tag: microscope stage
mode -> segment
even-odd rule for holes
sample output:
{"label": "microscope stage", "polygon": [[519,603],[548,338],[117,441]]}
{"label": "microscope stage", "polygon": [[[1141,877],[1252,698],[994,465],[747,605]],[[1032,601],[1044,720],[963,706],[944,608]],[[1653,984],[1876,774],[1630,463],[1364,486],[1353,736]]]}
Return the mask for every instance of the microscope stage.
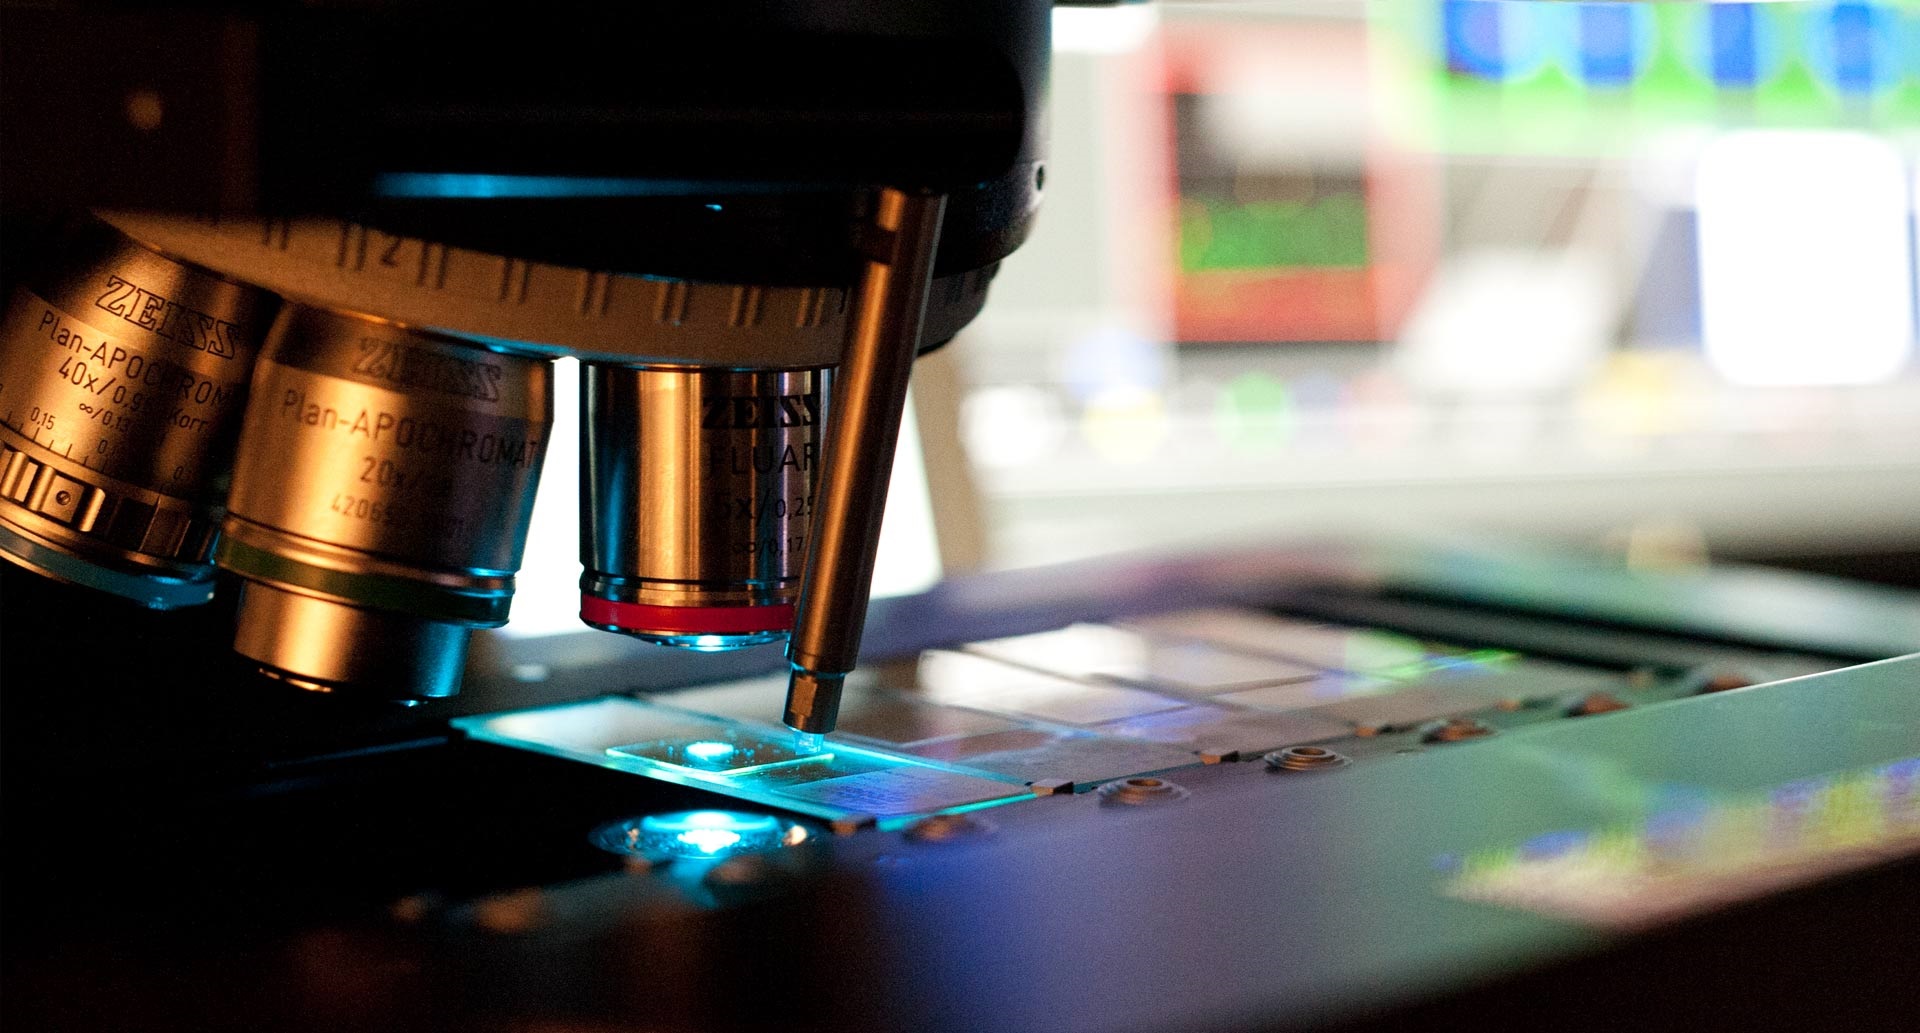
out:
{"label": "microscope stage", "polygon": [[1665,691],[1653,681],[1635,685],[1621,672],[1533,659],[1508,651],[1450,646],[1383,631],[1305,621],[1250,610],[1210,609],[1155,615],[1123,625],[1083,623],[1051,631],[924,651],[915,659],[863,670],[850,680],[839,725],[820,753],[804,753],[793,734],[775,723],[786,682],[780,674],[678,691],[617,695],[557,706],[457,719],[453,725],[474,739],[590,763],[830,822],[896,828],[936,814],[993,806],[1197,766],[1253,760],[1290,747],[1333,743],[1340,759],[1377,757],[1444,736],[1468,737],[1561,715],[1588,699],[1652,701]]}

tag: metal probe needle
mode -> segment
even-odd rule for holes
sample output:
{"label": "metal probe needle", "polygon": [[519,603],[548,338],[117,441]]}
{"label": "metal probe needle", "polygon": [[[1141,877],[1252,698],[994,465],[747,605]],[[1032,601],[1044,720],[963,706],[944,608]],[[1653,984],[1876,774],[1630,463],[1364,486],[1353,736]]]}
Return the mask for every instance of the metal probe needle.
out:
{"label": "metal probe needle", "polygon": [[837,374],[823,444],[823,460],[795,624],[788,648],[791,672],[783,721],[803,737],[824,735],[835,728],[844,679],[857,662],[880,529],[912,364],[917,353],[946,197],[887,188],[880,192],[849,343]]}

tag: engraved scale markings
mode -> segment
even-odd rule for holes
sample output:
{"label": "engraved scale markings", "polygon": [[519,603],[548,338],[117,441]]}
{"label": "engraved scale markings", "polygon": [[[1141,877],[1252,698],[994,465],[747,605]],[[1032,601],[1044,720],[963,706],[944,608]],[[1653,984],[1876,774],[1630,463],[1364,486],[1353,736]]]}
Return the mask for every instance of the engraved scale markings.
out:
{"label": "engraved scale markings", "polygon": [[678,326],[685,320],[689,305],[689,285],[683,281],[661,281],[658,286],[659,296],[656,308],[656,323]]}
{"label": "engraved scale markings", "polygon": [[339,244],[336,256],[336,265],[343,269],[354,271],[364,271],[366,267],[368,229],[363,226],[344,221],[339,224]]}
{"label": "engraved scale markings", "polygon": [[510,257],[502,257],[498,297],[500,301],[523,305],[527,299],[531,267],[530,263]]}
{"label": "engraved scale markings", "polygon": [[729,314],[729,325],[736,327],[747,327],[757,325],[760,321],[765,289],[757,286],[736,286],[733,292],[733,299]]}
{"label": "engraved scale markings", "polygon": [[582,271],[578,299],[578,310],[580,314],[592,317],[604,316],[608,312],[611,300],[612,274],[599,271]]}
{"label": "engraved scale markings", "polygon": [[[340,220],[206,219],[110,211],[108,221],[170,253],[264,288],[325,305],[355,309],[376,303],[383,317],[468,334],[525,342],[534,351],[612,362],[628,359],[734,367],[749,359],[786,368],[835,365],[840,355],[852,292],[842,285],[786,286],[690,281],[529,262],[410,237],[400,238]],[[933,293],[928,332],[948,334],[970,319],[982,302],[989,271],[943,278]]]}
{"label": "engraved scale markings", "polygon": [[444,289],[446,281],[449,248],[444,243],[422,242],[416,285],[437,290]]}
{"label": "engraved scale markings", "polygon": [[807,288],[802,291],[797,313],[795,325],[801,328],[812,328],[819,324],[825,304],[826,291],[821,288]]}
{"label": "engraved scale markings", "polygon": [[166,558],[204,561],[212,543],[213,525],[186,512],[163,508],[77,481],[9,446],[0,445],[0,497],[89,536]]}

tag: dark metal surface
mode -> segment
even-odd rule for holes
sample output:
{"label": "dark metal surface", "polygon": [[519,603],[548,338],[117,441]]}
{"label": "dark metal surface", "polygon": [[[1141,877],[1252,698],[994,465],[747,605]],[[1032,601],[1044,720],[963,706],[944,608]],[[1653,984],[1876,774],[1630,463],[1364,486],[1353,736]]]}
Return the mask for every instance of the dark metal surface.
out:
{"label": "dark metal surface", "polygon": [[[937,185],[953,194],[941,270],[975,269],[1002,258],[1024,239],[1038,202],[1050,4],[1042,0],[899,0],[890,4],[726,0],[690,5],[549,4],[509,19],[480,18],[462,4],[201,5],[190,11],[95,5],[6,4],[0,11],[0,130],[10,142],[0,162],[11,201],[222,213],[326,214],[359,219],[399,234],[567,266],[751,283],[847,284],[858,268],[854,240],[867,188],[886,181]],[[519,195],[475,188],[403,190],[381,177],[420,175],[555,177],[572,183]]]}
{"label": "dark metal surface", "polygon": [[[1163,776],[1186,794],[1160,806],[1116,806],[1095,793],[1050,795],[986,811],[970,834],[864,832],[714,866],[630,867],[586,841],[604,821],[703,806],[703,794],[606,770],[448,739],[434,731],[448,713],[716,676],[676,655],[639,667],[615,654],[530,684],[507,675],[538,652],[515,652],[460,699],[404,716],[279,703],[202,652],[187,652],[126,686],[111,654],[96,661],[106,680],[84,697],[60,691],[66,664],[87,641],[187,641],[200,614],[121,614],[16,575],[4,582],[4,762],[10,861],[3,1019],[18,1029],[748,1029],[1099,1030],[1460,1027],[1473,1021],[1570,1029],[1905,1028],[1920,937],[1911,921],[1916,867],[1898,859],[1633,935],[1448,896],[1449,858],[1646,819],[1653,802],[1681,793],[1726,798],[1920,755],[1920,659],[1901,660],[1578,718],[1518,712],[1491,737],[1421,746],[1413,736],[1347,740],[1352,764],[1299,772],[1252,762],[1197,765]],[[1359,600],[1363,583],[1333,572],[1365,565],[1319,550],[1311,557],[1193,557],[959,582],[934,595],[877,606],[870,650],[881,656],[1111,615],[1342,585]],[[1706,656],[1745,658],[1754,651],[1678,626],[1658,637]],[[1563,642],[1604,640],[1610,628],[1559,619]],[[1481,638],[1498,641],[1501,617],[1471,606],[1485,621]],[[1720,613],[1686,623],[1738,629],[1739,618]],[[1533,577],[1556,577],[1556,564],[1533,560]]]}
{"label": "dark metal surface", "polygon": [[1509,543],[1466,542],[1383,548],[1369,555],[1350,573],[1365,583],[1387,586],[1402,594],[1481,606],[1514,613],[1548,613],[1632,629],[1685,630],[1762,645],[1864,657],[1892,655],[1920,648],[1920,614],[1910,606],[1911,594],[1896,589],[1750,566],[1726,565],[1675,570],[1638,570],[1621,561],[1552,554]]}
{"label": "dark metal surface", "polygon": [[[714,872],[621,872],[583,847],[594,818],[669,807],[660,787],[471,747],[413,760],[363,760],[357,780],[150,820],[117,818],[118,835],[147,834],[139,863],[99,842],[49,842],[25,871],[42,889],[90,890],[86,903],[64,891],[17,913],[9,942],[9,1017],[35,1029],[106,1028],[137,1014],[147,1029],[539,1028],[566,1015],[592,1029],[1263,1029],[1393,1017],[1402,1006],[1462,1021],[1475,994],[1510,1014],[1550,1015],[1489,988],[1557,964],[1643,972],[1639,986],[1595,988],[1575,966],[1533,992],[1590,1029],[1650,994],[1684,1002],[1700,984],[1691,970],[1646,973],[1633,940],[1442,896],[1437,857],[1637,815],[1635,789],[1672,784],[1736,791],[1912,755],[1920,716],[1909,688],[1916,664],[1901,662],[1592,720],[1296,779],[1251,763],[1192,769],[1179,778],[1188,796],[1164,807],[1104,807],[1097,796],[1051,797],[994,811],[995,834],[935,842],[872,832]],[[1835,994],[1913,960],[1912,927],[1881,920],[1848,932],[1843,950],[1860,972],[1829,987],[1808,978],[1835,968],[1823,959],[1799,970],[1784,942],[1753,978],[1716,977],[1718,1014],[1737,1008],[1748,1028],[1790,1028],[1810,1012],[1846,1016],[1848,1028],[1898,1028],[1893,1000],[1866,1003]],[[1753,953],[1725,937],[1776,907],[1804,915],[1806,892],[1723,921],[1712,917],[1664,936],[1693,936],[1692,963],[1711,973],[1725,952]],[[52,882],[42,864],[95,855]],[[1793,1006],[1769,1015],[1752,1004],[1785,997]],[[1766,924],[1767,936],[1790,941],[1789,927]],[[394,793],[434,805],[396,807]],[[248,823],[221,826],[242,807]]]}

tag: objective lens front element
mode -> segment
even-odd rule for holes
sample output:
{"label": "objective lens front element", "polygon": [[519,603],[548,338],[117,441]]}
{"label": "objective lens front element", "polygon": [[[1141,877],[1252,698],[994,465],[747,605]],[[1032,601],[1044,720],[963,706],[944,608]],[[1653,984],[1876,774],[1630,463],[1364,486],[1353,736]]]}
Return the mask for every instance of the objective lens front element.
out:
{"label": "objective lens front element", "polygon": [[279,680],[318,690],[353,688],[399,698],[444,696],[457,692],[469,629],[505,623],[553,415],[550,362],[492,352],[466,342],[362,317],[289,304],[275,323],[260,359],[244,424],[218,563],[244,577],[235,648]]}
{"label": "objective lens front element", "polygon": [[0,556],[49,576],[113,593],[157,609],[205,603],[213,594],[211,552],[254,357],[279,299],[151,251],[90,218],[67,226],[52,241],[45,265],[16,289],[0,323]]}
{"label": "objective lens front element", "polygon": [[618,368],[589,364],[583,367],[582,620],[591,626],[681,648],[718,651],[783,639],[790,630],[812,512],[818,433],[825,416],[825,370],[749,372]]}

